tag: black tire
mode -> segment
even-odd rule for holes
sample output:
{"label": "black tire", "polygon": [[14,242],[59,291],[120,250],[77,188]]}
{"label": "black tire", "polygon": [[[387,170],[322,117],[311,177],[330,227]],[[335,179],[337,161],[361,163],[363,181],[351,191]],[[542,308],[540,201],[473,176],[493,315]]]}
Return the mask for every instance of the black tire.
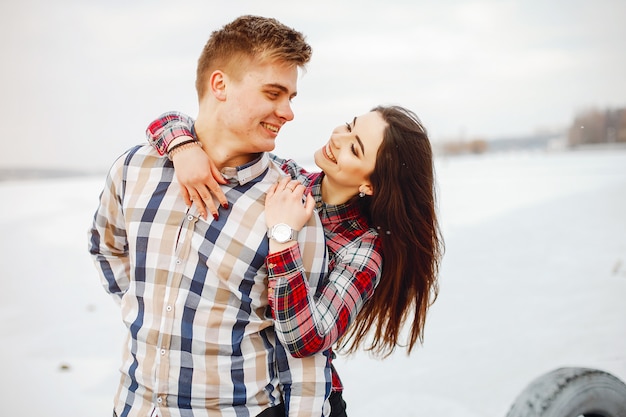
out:
{"label": "black tire", "polygon": [[569,367],[557,369],[541,376],[530,383],[516,399],[506,417],[626,417],[626,384],[614,376],[606,372],[594,369]]}

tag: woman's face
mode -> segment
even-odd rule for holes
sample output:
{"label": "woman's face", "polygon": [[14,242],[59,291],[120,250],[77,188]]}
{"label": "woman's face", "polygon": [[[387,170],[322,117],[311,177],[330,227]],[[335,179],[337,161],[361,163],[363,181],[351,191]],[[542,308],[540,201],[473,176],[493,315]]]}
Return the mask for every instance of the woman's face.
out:
{"label": "woman's face", "polygon": [[314,156],[316,165],[324,172],[327,178],[334,186],[350,192],[353,196],[361,191],[371,195],[371,189],[369,178],[374,169],[378,150],[383,140],[383,134],[387,124],[378,112],[374,111],[357,117],[350,122],[335,128],[327,144],[316,152]]}

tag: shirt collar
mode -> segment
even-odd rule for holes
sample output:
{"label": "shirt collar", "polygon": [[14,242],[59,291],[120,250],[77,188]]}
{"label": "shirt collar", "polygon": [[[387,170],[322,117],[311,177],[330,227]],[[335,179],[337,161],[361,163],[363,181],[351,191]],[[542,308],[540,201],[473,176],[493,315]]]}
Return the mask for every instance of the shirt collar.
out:
{"label": "shirt collar", "polygon": [[253,180],[267,170],[270,161],[268,153],[263,153],[258,157],[249,163],[235,167],[226,167],[221,170],[222,176],[231,184],[235,184],[244,185],[252,180]]}

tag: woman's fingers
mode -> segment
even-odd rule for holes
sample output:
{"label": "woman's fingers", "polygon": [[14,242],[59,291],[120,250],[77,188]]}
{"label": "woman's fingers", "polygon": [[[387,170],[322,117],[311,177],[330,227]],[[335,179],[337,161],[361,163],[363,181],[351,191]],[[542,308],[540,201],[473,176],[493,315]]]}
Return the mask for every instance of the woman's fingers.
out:
{"label": "woman's fingers", "polygon": [[304,206],[309,219],[311,215],[312,215],[315,207],[315,201],[311,193],[310,193],[306,196],[304,204]]}
{"label": "woman's fingers", "polygon": [[189,207],[192,205],[192,197],[189,192],[187,188],[183,186],[181,186],[181,189],[186,206]]}
{"label": "woman's fingers", "polygon": [[286,185],[286,189],[290,190],[291,192],[295,192],[295,190],[299,187],[305,188],[304,187],[299,181],[295,180],[290,180]]}
{"label": "woman's fingers", "polygon": [[213,181],[209,181],[207,186],[211,192],[217,199],[222,207],[226,209],[229,207],[228,201],[224,193],[218,184],[227,184],[226,178],[224,178],[219,170],[211,160],[211,164],[210,164],[212,176]]}
{"label": "woman's fingers", "polygon": [[215,220],[218,220],[219,216],[218,210],[210,190],[204,185],[202,191],[194,188],[190,193],[192,196],[192,202],[196,207],[201,216],[206,219],[209,212]]}
{"label": "woman's fingers", "polygon": [[176,175],[182,189],[183,197],[188,205],[195,205],[202,217],[206,219],[209,211],[217,221],[219,215],[217,207],[216,200],[225,209],[229,208],[228,201],[224,193],[220,188],[220,184],[226,184],[227,182],[215,165],[204,151],[199,147],[194,146],[176,153],[173,157]]}
{"label": "woman's fingers", "polygon": [[266,198],[266,202],[274,196],[278,187],[278,183],[275,183],[271,185],[267,192]]}
{"label": "woman's fingers", "polygon": [[298,183],[292,192],[300,197],[302,197],[302,194],[303,196],[306,189],[305,188],[303,184]]}
{"label": "woman's fingers", "polygon": [[287,186],[291,181],[289,177],[284,177],[280,179],[278,183],[278,189],[281,190],[285,190]]}
{"label": "woman's fingers", "polygon": [[266,203],[276,201],[288,201],[293,200],[302,203],[302,198],[307,188],[297,180],[291,180],[287,177],[283,177],[276,183],[270,186],[267,192],[266,199]]}
{"label": "woman's fingers", "polygon": [[194,189],[190,192],[191,196],[191,199],[192,203],[196,208],[200,214],[201,218],[207,219],[207,211],[204,200],[200,194],[196,189]]}
{"label": "woman's fingers", "polygon": [[[206,208],[212,215],[215,220],[218,220],[219,216],[218,210],[214,202],[213,198],[210,194],[206,196],[201,196],[203,202]],[[204,215],[206,220],[206,211],[205,211]]]}

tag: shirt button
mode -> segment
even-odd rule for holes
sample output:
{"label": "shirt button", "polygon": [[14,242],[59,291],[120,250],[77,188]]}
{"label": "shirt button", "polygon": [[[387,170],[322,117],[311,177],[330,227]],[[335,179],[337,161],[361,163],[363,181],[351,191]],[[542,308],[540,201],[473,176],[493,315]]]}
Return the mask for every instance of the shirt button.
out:
{"label": "shirt button", "polygon": [[172,306],[168,305],[166,308],[166,311],[171,312],[172,310]]}
{"label": "shirt button", "polygon": [[179,265],[183,262],[179,259],[177,259],[176,262],[177,265]]}
{"label": "shirt button", "polygon": [[165,355],[166,351],[165,349],[161,349],[160,353],[162,354],[160,355]]}
{"label": "shirt button", "polygon": [[159,397],[157,399],[157,403],[161,404],[163,400],[161,399],[163,398]]}
{"label": "shirt button", "polygon": [[188,215],[187,219],[190,221],[191,221],[195,218],[191,215]]}

